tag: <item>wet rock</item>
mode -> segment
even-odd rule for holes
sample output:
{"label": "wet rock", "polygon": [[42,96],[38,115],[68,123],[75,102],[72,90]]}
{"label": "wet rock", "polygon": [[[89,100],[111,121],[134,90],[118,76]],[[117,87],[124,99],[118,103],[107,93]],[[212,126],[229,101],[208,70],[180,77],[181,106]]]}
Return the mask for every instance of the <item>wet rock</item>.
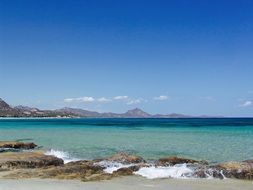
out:
{"label": "wet rock", "polygon": [[0,141],[0,148],[15,149],[34,149],[34,148],[38,146],[32,142],[24,143],[25,142],[9,141]]}
{"label": "wet rock", "polygon": [[19,149],[7,148],[0,148],[0,153],[9,152],[20,152],[20,150]]}
{"label": "wet rock", "polygon": [[96,174],[101,174],[105,173],[103,171],[104,168],[98,165],[96,165],[91,161],[79,161],[77,162],[73,162],[66,164],[65,165],[61,167],[51,168],[44,171],[43,172],[43,176],[46,178],[52,178],[50,177],[61,179],[83,179],[86,177]]}
{"label": "wet rock", "polygon": [[36,168],[30,169],[24,168],[26,169],[12,170],[11,172],[4,176],[4,178],[10,178],[14,179],[25,178],[40,178],[45,179],[43,178],[54,179],[63,179],[67,180],[70,179],[74,179],[84,181],[95,181],[106,180],[110,179],[114,177],[125,176],[132,175],[134,171],[138,171],[141,167],[147,166],[144,164],[139,164],[135,165],[125,168],[121,168],[111,174],[104,172],[104,167],[97,164],[96,162],[92,161],[87,161],[83,160],[81,161],[72,162],[59,166],[51,166],[44,168]]}
{"label": "wet rock", "polygon": [[207,166],[207,167],[196,168],[194,173],[194,177],[199,178],[209,178],[224,179],[224,175],[223,175],[222,171],[219,170],[213,167],[211,167]]}
{"label": "wet rock", "polygon": [[190,164],[197,164],[206,165],[209,163],[205,161],[199,161],[191,159],[186,158],[182,158],[174,156],[170,156],[170,157],[161,158],[157,161],[154,163],[158,166],[167,166],[179,164],[185,164],[183,163]]}
{"label": "wet rock", "polygon": [[132,175],[134,171],[135,170],[131,170],[133,169],[129,167],[130,168],[121,168],[116,171],[113,172],[113,175],[116,176],[125,176]]}
{"label": "wet rock", "polygon": [[142,167],[146,167],[146,165],[144,164],[139,164],[141,165],[136,165],[128,167],[118,169],[117,171],[114,171],[112,175],[115,177],[120,176],[124,176],[133,175],[133,172],[137,171]]}
{"label": "wet rock", "polygon": [[78,161],[76,162],[71,162],[67,164],[59,166],[53,166],[45,168],[29,169],[17,170],[3,177],[8,178],[40,178],[59,179],[75,179],[83,181],[105,180],[113,178],[111,174],[108,174],[103,171],[104,168],[98,165],[95,165],[93,161]]}
{"label": "wet rock", "polygon": [[230,178],[245,179],[252,180],[253,178],[253,166],[251,162],[252,161],[245,161],[243,162],[227,162],[216,165],[215,168],[223,173],[225,177]]}
{"label": "wet rock", "polygon": [[130,155],[123,152],[119,152],[121,153],[118,153],[106,159],[108,161],[117,162],[125,164],[129,164],[144,163],[146,162],[142,157],[134,155]]}
{"label": "wet rock", "polygon": [[0,168],[3,169],[9,169],[28,168],[38,168],[50,166],[56,166],[63,165],[63,160],[53,156],[44,155],[42,152],[20,152],[18,153],[1,153],[0,156]]}
{"label": "wet rock", "polygon": [[194,177],[199,178],[207,178],[207,174],[206,174],[205,170],[199,170],[195,172]]}

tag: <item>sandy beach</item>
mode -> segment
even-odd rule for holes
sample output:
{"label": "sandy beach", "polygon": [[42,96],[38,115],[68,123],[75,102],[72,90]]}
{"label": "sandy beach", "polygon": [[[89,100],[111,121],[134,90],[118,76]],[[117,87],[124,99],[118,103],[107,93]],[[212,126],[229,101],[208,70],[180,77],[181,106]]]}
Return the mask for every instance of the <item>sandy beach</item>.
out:
{"label": "sandy beach", "polygon": [[129,177],[116,178],[112,180],[95,182],[83,182],[72,180],[57,180],[39,179],[5,180],[0,180],[0,190],[45,190],[43,189],[52,190],[85,190],[83,189],[92,190],[119,190],[117,189],[125,190],[129,189],[134,190],[144,190],[149,189],[164,190],[182,190],[180,189],[189,190],[236,190],[240,189],[247,190],[252,190],[253,185],[253,181],[229,180],[205,180],[180,180],[170,179],[148,180],[140,177],[133,176]]}

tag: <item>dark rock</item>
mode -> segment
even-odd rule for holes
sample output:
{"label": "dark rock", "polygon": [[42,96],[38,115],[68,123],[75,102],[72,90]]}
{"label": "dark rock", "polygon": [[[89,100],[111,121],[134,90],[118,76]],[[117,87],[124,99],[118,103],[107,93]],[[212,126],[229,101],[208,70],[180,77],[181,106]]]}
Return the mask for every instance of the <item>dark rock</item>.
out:
{"label": "dark rock", "polygon": [[0,148],[0,153],[9,152],[20,152],[20,150],[19,149],[7,148]]}
{"label": "dark rock", "polygon": [[253,166],[251,162],[252,161],[246,161],[242,162],[228,162],[219,164],[215,166],[215,168],[223,173],[225,177],[229,178],[244,179],[252,180],[253,178]]}
{"label": "dark rock", "polygon": [[206,165],[209,163],[205,161],[199,161],[191,159],[186,158],[182,158],[174,156],[170,156],[170,157],[161,158],[157,161],[154,163],[158,166],[166,166],[180,164],[185,164],[183,163],[190,164],[197,164]]}
{"label": "dark rock", "polygon": [[133,155],[130,155],[123,152],[119,152],[121,153],[118,153],[106,159],[107,161],[120,162],[118,163],[129,164],[144,163],[146,162],[142,157]]}
{"label": "dark rock", "polygon": [[53,156],[44,155],[43,153],[39,152],[21,152],[17,153],[1,153],[0,156],[0,168],[3,169],[9,169],[28,168],[38,168],[50,166],[56,166],[63,165],[63,160]]}
{"label": "dark rock", "polygon": [[215,169],[217,168],[206,166],[208,167],[201,167],[196,169],[195,167],[195,171],[194,176],[198,178],[207,178],[211,177],[219,179],[224,179],[224,175],[222,175],[222,171]]}
{"label": "dark rock", "polygon": [[197,171],[196,171],[194,175],[196,176],[194,177],[201,178],[207,178],[207,176],[205,170],[199,170]]}
{"label": "dark rock", "polygon": [[88,176],[90,176],[94,174],[103,174],[103,167],[96,165],[92,162],[88,161],[79,161],[77,162],[73,162],[66,164],[65,165],[61,167],[51,168],[44,171],[43,170],[43,174],[45,178],[52,177],[60,179],[82,179]]}
{"label": "dark rock", "polygon": [[0,148],[21,149],[34,149],[34,148],[38,146],[32,142],[24,143],[24,142],[8,141],[0,141]]}
{"label": "dark rock", "polygon": [[13,171],[13,172],[3,177],[8,178],[39,178],[60,179],[78,179],[82,181],[106,180],[112,178],[112,174],[108,174],[103,171],[104,168],[98,165],[94,164],[94,162],[92,161],[79,161],[75,162],[71,162],[67,164],[59,166],[53,166],[45,168],[30,169],[28,170],[26,169]]}
{"label": "dark rock", "polygon": [[138,171],[140,168],[146,166],[142,164],[139,165],[136,165],[124,168],[121,168],[116,171],[113,172],[113,176],[115,177],[120,176],[124,176],[133,175],[133,172]]}

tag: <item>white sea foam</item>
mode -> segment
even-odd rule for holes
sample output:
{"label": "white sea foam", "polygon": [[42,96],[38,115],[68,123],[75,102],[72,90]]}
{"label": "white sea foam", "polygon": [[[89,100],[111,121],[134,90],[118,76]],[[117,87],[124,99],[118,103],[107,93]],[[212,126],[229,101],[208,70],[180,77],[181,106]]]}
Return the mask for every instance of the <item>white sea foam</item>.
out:
{"label": "white sea foam", "polygon": [[76,161],[81,160],[76,158],[71,157],[71,155],[67,152],[58,150],[50,149],[50,150],[45,152],[45,155],[51,155],[56,157],[59,158],[63,159],[64,163],[68,163],[74,161]]}
{"label": "white sea foam", "polygon": [[116,171],[121,168],[125,168],[133,166],[135,164],[123,164],[118,162],[106,161],[102,161],[97,164],[103,167],[105,167],[104,172],[112,174],[115,170]]}
{"label": "white sea foam", "polygon": [[139,169],[138,171],[134,172],[134,174],[142,176],[149,179],[164,178],[171,178],[182,179],[186,179],[193,178],[194,171],[185,164],[182,164],[173,166],[165,167],[153,167],[155,166],[148,167],[144,167]]}

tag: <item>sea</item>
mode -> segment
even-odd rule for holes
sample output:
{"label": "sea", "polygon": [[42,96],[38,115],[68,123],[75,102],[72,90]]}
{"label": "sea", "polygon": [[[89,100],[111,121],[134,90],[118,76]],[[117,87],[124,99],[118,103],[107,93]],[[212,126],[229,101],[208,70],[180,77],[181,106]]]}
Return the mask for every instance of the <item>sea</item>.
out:
{"label": "sea", "polygon": [[[119,152],[124,152],[141,156],[151,163],[160,158],[170,156],[174,156],[190,158],[200,160],[205,160],[212,164],[229,161],[241,161],[249,159],[253,159],[253,118],[204,118],[170,119],[100,119],[76,118],[48,119],[44,118],[40,119],[9,119],[0,119],[0,141],[22,141],[33,142],[40,146],[37,148],[44,150],[46,155],[54,155],[63,159],[65,163],[78,160],[87,160],[105,158]],[[189,169],[184,165],[180,165],[179,168],[150,168],[154,170],[140,172],[139,174],[148,178],[154,178],[166,175],[177,177],[181,175],[180,171],[185,171]],[[122,167],[122,165],[114,163],[113,165],[108,164],[107,172],[111,172],[118,167]]]}

